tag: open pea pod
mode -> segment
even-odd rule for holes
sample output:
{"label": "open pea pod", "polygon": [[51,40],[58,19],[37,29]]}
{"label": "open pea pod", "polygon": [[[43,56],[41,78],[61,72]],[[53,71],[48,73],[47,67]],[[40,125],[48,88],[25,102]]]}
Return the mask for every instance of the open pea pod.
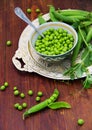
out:
{"label": "open pea pod", "polygon": [[71,105],[69,103],[62,101],[58,101],[60,102],[54,102],[48,105],[48,106],[50,109],[54,109],[67,108],[71,108]]}

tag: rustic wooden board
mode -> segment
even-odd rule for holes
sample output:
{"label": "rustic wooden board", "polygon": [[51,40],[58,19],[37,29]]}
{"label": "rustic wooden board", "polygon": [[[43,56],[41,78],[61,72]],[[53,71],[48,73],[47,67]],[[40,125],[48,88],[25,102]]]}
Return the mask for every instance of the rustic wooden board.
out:
{"label": "rustic wooden board", "polygon": [[[34,20],[38,15],[35,11],[36,8],[40,8],[42,13],[44,14],[48,13],[49,9],[46,5],[51,5],[51,4],[55,6],[55,8],[59,8],[63,9],[72,8],[82,9],[91,11],[92,9],[92,1],[90,0],[82,0],[84,1],[76,0],[63,0],[65,1],[57,0],[58,1],[52,0],[23,0],[9,0],[11,1],[5,0],[1,0],[0,3],[0,85],[2,85],[6,80],[9,84],[9,86],[4,92],[0,91],[0,130],[54,130],[92,130],[92,89],[85,90],[81,89],[83,88],[82,83],[82,79],[77,80],[68,82],[56,81],[55,80],[44,77],[41,76],[35,73],[30,73],[18,71],[15,67],[12,62],[12,58],[14,54],[18,47],[18,41],[21,34],[24,29],[27,25],[16,16],[15,16],[14,12],[14,8],[17,6],[21,7],[23,10],[31,20]],[[28,118],[25,120],[22,119],[22,115],[25,110],[21,111],[15,110],[13,105],[17,102],[21,103],[23,102],[27,102],[28,106],[28,108],[35,104],[36,104],[35,98],[39,90],[43,92],[43,96],[40,101],[42,101],[47,98],[53,93],[55,87],[56,88],[60,91],[60,97],[59,95],[58,101],[66,101],[70,103],[72,107],[71,109],[62,109],[54,111],[55,110],[48,109],[48,108],[44,110],[32,115]],[[13,94],[13,86],[17,86],[20,91],[25,93],[26,96],[23,100],[19,97],[15,97]],[[78,126],[77,124],[77,120],[78,118],[82,118],[85,120],[85,124],[82,126]],[[27,93],[30,88],[34,91],[34,94],[31,98]],[[8,47],[7,48],[6,43],[7,39],[12,41],[12,46]],[[32,8],[33,10],[32,14],[27,14],[26,11],[27,8]]]}

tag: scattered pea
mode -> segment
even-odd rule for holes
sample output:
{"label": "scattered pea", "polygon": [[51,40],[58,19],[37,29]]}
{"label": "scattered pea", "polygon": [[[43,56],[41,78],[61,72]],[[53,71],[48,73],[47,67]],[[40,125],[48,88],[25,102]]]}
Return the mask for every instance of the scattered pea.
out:
{"label": "scattered pea", "polygon": [[23,108],[20,104],[18,107],[18,111],[19,109],[21,111]]}
{"label": "scattered pea", "polygon": [[43,97],[43,93],[40,91],[36,94],[41,97],[42,95]]}
{"label": "scattered pea", "polygon": [[19,93],[19,90],[15,90],[14,93],[15,96],[19,95],[20,91]]}
{"label": "scattered pea", "polygon": [[12,43],[9,39],[6,43],[7,46],[11,46]]}
{"label": "scattered pea", "polygon": [[84,124],[84,120],[82,119],[78,119],[77,123],[79,124],[77,125],[83,125]]}
{"label": "scattered pea", "polygon": [[27,103],[23,102],[22,105],[23,108],[26,108],[27,107]]}
{"label": "scattered pea", "polygon": [[40,13],[41,11],[38,7],[35,11],[36,13]]}
{"label": "scattered pea", "polygon": [[13,89],[14,91],[18,89],[17,88],[15,85]]}
{"label": "scattered pea", "polygon": [[33,91],[31,90],[29,90],[28,93],[28,95],[31,95],[29,96],[33,95]]}
{"label": "scattered pea", "polygon": [[20,97],[23,98],[25,97],[25,94],[24,93],[20,93]]}
{"label": "scattered pea", "polygon": [[4,91],[6,88],[3,84],[0,88],[1,91]]}
{"label": "scattered pea", "polygon": [[30,13],[33,11],[29,8],[27,8],[27,13],[31,14]]}
{"label": "scattered pea", "polygon": [[17,103],[13,105],[15,106],[13,107],[17,108],[19,108],[17,107],[21,104]]}
{"label": "scattered pea", "polygon": [[8,86],[8,82],[5,82],[4,85],[6,88]]}
{"label": "scattered pea", "polygon": [[36,99],[37,103],[38,102],[40,101],[40,97],[37,96]]}

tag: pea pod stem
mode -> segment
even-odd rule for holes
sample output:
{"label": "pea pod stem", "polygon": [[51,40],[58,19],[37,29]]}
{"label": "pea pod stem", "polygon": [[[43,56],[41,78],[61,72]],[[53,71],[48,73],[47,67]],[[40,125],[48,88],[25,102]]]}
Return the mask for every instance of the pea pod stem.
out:
{"label": "pea pod stem", "polygon": [[48,105],[48,104],[52,103],[58,98],[59,94],[59,93],[58,89],[55,89],[53,93],[50,97],[51,98],[49,98],[38,104],[33,106],[34,107],[29,108],[28,110],[23,113],[23,119],[25,119],[25,117],[29,116],[31,114],[39,111],[47,107]]}

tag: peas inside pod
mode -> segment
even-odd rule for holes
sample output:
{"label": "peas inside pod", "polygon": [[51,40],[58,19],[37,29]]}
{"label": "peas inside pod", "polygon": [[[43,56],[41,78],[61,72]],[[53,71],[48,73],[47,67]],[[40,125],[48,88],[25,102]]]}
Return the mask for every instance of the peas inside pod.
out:
{"label": "peas inside pod", "polygon": [[53,29],[55,28],[51,28],[46,30],[43,32],[44,37],[38,36],[36,41],[35,42],[35,47],[36,51],[42,54],[47,55],[56,55],[63,54],[70,50],[73,46],[74,40],[74,38],[72,34],[68,33],[68,31],[61,28]]}

